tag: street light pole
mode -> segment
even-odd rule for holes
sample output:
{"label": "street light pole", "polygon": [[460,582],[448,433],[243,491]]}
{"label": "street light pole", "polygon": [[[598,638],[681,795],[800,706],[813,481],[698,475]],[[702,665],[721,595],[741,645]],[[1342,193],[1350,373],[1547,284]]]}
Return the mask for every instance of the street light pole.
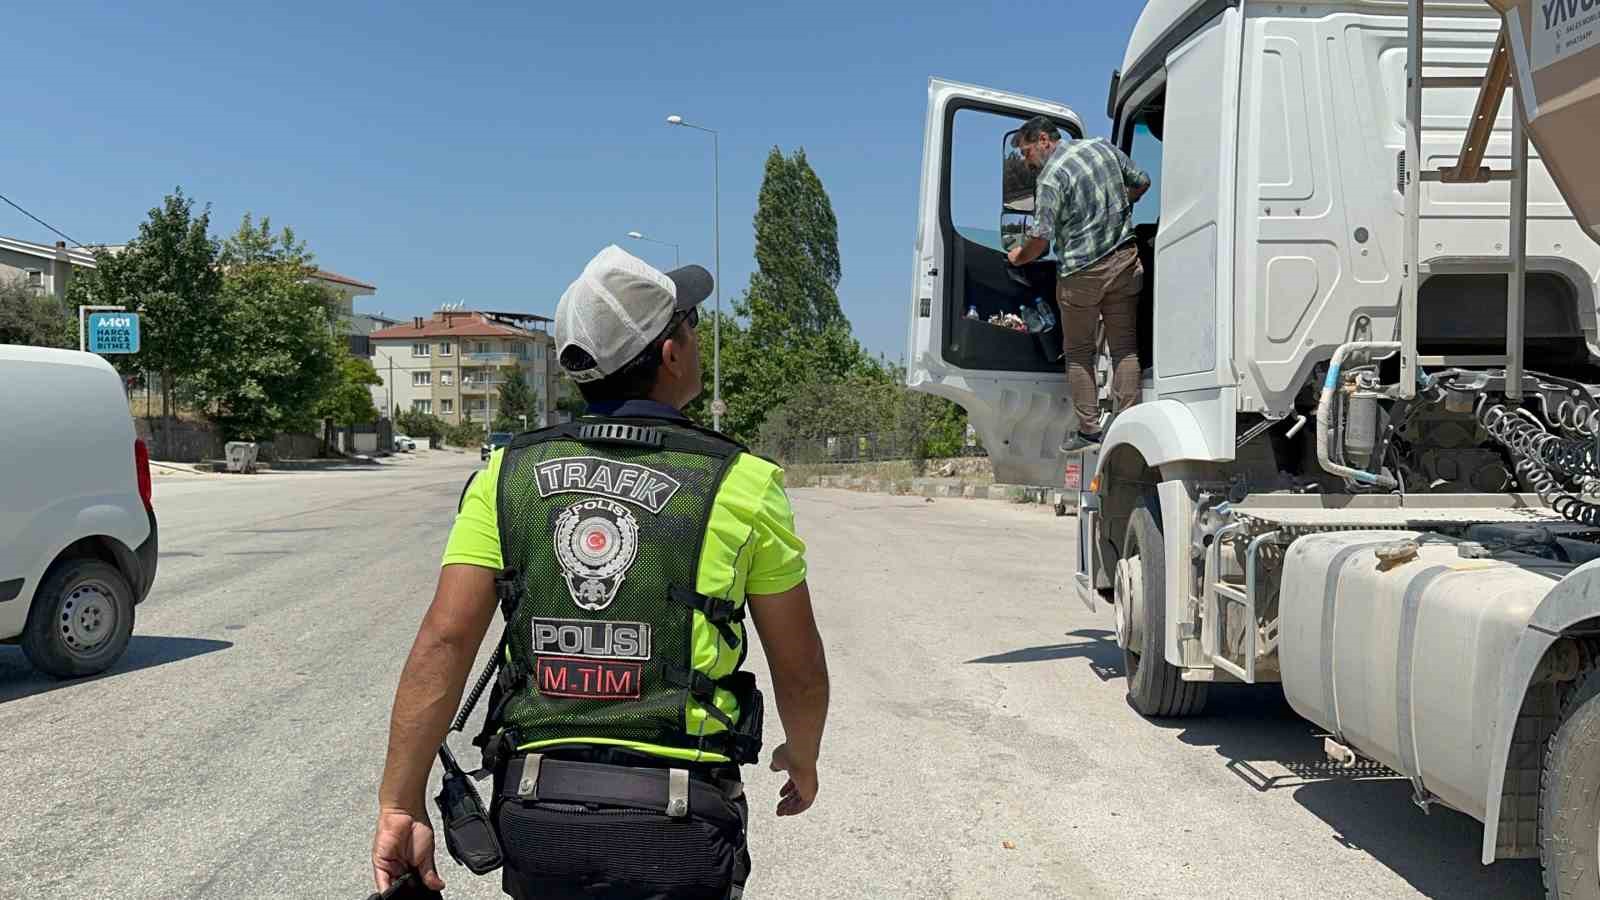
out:
{"label": "street light pole", "polygon": [[714,334],[713,338],[714,396],[712,409],[714,430],[720,431],[720,422],[723,406],[720,389],[720,326],[721,314],[720,291],[722,285],[720,274],[720,167],[719,133],[715,130],[684,121],[681,116],[672,115],[667,118],[668,124],[683,126],[710,133],[713,137],[714,191],[713,225],[714,233],[714,279],[716,316],[713,325]]}
{"label": "street light pole", "polygon": [[643,234],[637,231],[629,231],[626,236],[632,239],[670,246],[674,249],[675,259],[674,268],[681,267],[681,262],[679,244],[673,242],[656,239]]}

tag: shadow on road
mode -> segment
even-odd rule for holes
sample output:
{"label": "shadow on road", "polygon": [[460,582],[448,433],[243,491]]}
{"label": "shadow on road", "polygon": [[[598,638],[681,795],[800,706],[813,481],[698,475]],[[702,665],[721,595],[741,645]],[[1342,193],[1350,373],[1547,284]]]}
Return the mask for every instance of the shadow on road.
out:
{"label": "shadow on road", "polygon": [[67,680],[58,680],[33,669],[18,646],[0,647],[0,703],[46,693],[58,689],[107,678],[112,678],[145,669],[168,664],[233,647],[233,642],[207,639],[167,636],[136,635],[131,639],[124,655],[109,671],[96,676]]}
{"label": "shadow on road", "polygon": [[1112,632],[1100,629],[1080,629],[1067,633],[1067,637],[1078,637],[1084,640],[1059,644],[1035,646],[968,660],[966,664],[1005,664],[1043,662],[1068,659],[1084,659],[1088,661],[1091,671],[1104,682],[1123,677],[1123,660],[1122,651],[1112,638]]}
{"label": "shadow on road", "polygon": [[1365,761],[1349,771],[1328,762],[1323,753],[1321,730],[1294,713],[1277,686],[1213,685],[1205,718],[1189,720],[1151,720],[1159,727],[1178,730],[1178,738],[1186,744],[1214,748],[1227,769],[1254,791],[1290,790],[1295,801],[1332,827],[1331,839],[1348,848],[1369,854],[1426,896],[1457,898],[1541,898],[1539,864],[1534,860],[1501,861],[1487,868],[1479,865],[1482,825],[1467,815],[1438,807],[1426,815],[1411,802],[1411,784],[1381,765]]}

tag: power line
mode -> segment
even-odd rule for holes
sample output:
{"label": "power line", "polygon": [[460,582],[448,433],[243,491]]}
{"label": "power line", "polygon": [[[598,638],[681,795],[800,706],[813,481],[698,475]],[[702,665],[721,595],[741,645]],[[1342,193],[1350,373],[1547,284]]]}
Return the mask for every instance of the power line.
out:
{"label": "power line", "polygon": [[0,199],[35,222],[62,238],[82,248],[83,244],[67,235],[14,202],[0,193]]}

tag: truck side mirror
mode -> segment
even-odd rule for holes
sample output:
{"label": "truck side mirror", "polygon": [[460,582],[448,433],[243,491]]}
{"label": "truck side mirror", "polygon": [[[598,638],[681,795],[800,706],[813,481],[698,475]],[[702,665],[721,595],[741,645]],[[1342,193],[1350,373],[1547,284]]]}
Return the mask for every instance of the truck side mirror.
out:
{"label": "truck side mirror", "polygon": [[1008,251],[1025,242],[1025,233],[1034,216],[1036,173],[1027,166],[1014,142],[1019,130],[1012,130],[1002,137],[1002,195],[1000,233],[1002,248]]}

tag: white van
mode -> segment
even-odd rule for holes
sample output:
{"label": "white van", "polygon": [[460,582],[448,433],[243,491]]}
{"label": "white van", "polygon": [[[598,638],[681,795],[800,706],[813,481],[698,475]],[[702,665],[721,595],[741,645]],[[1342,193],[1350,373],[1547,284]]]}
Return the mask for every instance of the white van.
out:
{"label": "white van", "polygon": [[19,643],[35,667],[64,679],[95,674],[110,668],[124,653],[133,631],[135,606],[148,595],[157,568],[157,533],[146,447],[137,438],[119,375],[105,360],[95,354],[0,344],[0,496],[0,643]]}

